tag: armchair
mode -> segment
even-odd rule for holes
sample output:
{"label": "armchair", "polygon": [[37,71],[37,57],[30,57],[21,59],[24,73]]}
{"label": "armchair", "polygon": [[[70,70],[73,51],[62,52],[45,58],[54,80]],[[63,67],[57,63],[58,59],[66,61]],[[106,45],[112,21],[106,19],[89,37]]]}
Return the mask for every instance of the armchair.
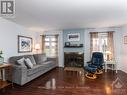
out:
{"label": "armchair", "polygon": [[96,79],[97,78],[96,74],[102,74],[103,72],[103,64],[104,62],[103,53],[99,52],[94,52],[92,55],[92,57],[91,61],[87,62],[88,65],[85,67],[85,69],[87,72],[85,76],[88,78],[92,79]]}

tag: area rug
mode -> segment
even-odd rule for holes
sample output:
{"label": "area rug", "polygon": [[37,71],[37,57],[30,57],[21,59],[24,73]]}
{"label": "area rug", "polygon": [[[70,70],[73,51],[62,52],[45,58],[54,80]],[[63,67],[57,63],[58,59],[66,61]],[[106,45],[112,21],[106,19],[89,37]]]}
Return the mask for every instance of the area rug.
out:
{"label": "area rug", "polygon": [[84,74],[84,69],[83,68],[75,67],[66,67],[65,66],[64,71],[72,71],[83,72]]}

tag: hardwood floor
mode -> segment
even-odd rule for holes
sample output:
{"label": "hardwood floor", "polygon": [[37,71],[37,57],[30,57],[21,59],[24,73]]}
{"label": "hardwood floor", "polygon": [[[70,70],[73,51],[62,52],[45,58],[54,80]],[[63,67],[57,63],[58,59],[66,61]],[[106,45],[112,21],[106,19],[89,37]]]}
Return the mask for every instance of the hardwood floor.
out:
{"label": "hardwood floor", "polygon": [[[115,72],[108,70],[108,72],[103,74],[104,75],[98,75],[98,78],[94,80],[92,80],[85,78],[84,74],[80,73],[82,72],[68,71],[64,71],[63,68],[56,68],[51,71],[28,83],[23,86],[13,85],[16,87],[12,88],[9,87],[4,90],[6,91],[2,91],[1,89],[0,95],[126,95],[127,83],[127,74],[121,71],[118,71],[117,75]],[[115,81],[114,83],[112,82]]]}

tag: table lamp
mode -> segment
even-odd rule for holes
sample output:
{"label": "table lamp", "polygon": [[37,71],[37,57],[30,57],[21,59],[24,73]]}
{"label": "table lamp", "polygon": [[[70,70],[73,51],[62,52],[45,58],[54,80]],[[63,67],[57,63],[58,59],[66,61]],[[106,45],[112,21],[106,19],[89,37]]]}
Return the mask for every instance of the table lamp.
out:
{"label": "table lamp", "polygon": [[35,50],[37,51],[37,54],[40,49],[41,49],[40,44],[36,44],[35,46]]}
{"label": "table lamp", "polygon": [[107,61],[111,60],[110,59],[110,55],[113,54],[109,51],[106,51],[107,57]]}

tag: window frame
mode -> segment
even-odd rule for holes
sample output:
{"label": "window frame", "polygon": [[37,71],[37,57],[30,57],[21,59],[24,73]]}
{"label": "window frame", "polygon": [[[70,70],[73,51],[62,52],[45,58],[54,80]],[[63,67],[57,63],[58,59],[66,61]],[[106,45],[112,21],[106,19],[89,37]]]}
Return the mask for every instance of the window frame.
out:
{"label": "window frame", "polygon": [[[44,51],[46,54],[46,56],[51,57],[56,57],[57,55],[57,48],[58,44],[57,46],[58,42],[57,44],[57,39],[55,35],[50,35],[52,36],[46,35],[44,39],[44,46]],[[46,48],[46,44],[45,46],[46,43],[49,43],[49,48]],[[55,43],[55,47],[51,45],[53,44],[51,43]],[[55,52],[53,54],[52,51],[54,48]],[[49,52],[46,52],[46,49],[49,49]],[[50,39],[47,41],[45,39],[48,38]],[[55,39],[53,42],[52,38],[56,38]]]}

